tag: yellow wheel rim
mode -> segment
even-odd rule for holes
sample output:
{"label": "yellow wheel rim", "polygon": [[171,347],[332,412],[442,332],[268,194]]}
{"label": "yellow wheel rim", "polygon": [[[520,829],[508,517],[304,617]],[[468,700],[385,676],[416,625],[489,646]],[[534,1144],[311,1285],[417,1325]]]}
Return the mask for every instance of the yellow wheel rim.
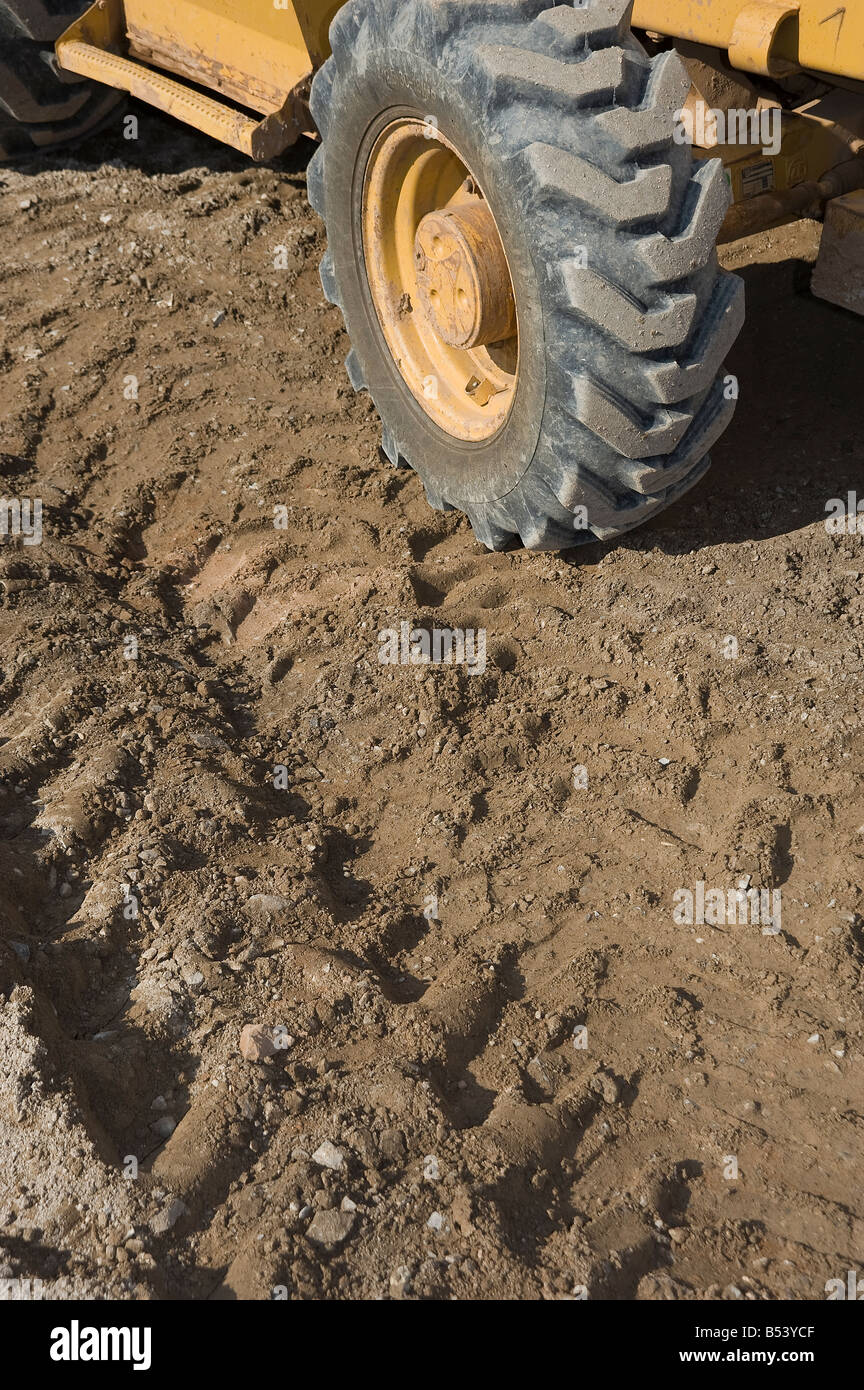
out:
{"label": "yellow wheel rim", "polygon": [[514,401],[518,372],[517,314],[510,273],[497,224],[478,183],[455,147],[434,125],[415,118],[399,118],[384,129],[373,146],[365,172],[362,203],[362,236],[367,279],[379,322],[392,357],[409,390],[435,424],[458,440],[478,442],[491,438],[504,425]]}

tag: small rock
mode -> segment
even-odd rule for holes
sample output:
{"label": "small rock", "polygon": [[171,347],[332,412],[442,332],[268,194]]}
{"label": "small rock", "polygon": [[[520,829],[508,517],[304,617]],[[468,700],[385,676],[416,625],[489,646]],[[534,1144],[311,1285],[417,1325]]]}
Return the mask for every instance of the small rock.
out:
{"label": "small rock", "polygon": [[151,1124],[150,1128],[159,1138],[167,1139],[175,1130],[177,1123],[174,1117],[166,1114]]}
{"label": "small rock", "polygon": [[335,1171],[344,1168],[344,1153],[329,1140],[325,1140],[312,1154],[312,1161],[321,1166]]}
{"label": "small rock", "polygon": [[470,1191],[463,1187],[456,1190],[451,1208],[451,1217],[457,1232],[466,1237],[473,1233],[474,1205]]}
{"label": "small rock", "polygon": [[307,1239],[327,1250],[337,1249],[351,1234],[356,1220],[355,1213],[332,1209],[318,1211],[307,1229]]}
{"label": "small rock", "polygon": [[398,1267],[391,1273],[389,1282],[390,1296],[395,1299],[402,1299],[407,1293],[410,1287],[411,1277],[411,1269],[407,1266],[403,1265]]}
{"label": "small rock", "polygon": [[155,1234],[160,1235],[169,1231],[186,1212],[187,1208],[183,1200],[175,1199],[152,1218],[149,1223],[151,1231]]}
{"label": "small rock", "polygon": [[276,1048],[269,1030],[259,1024],[248,1024],[242,1030],[240,1036],[239,1047],[241,1054],[247,1061],[256,1062],[271,1056],[275,1053]]}
{"label": "small rock", "polygon": [[605,1103],[614,1104],[618,1102],[621,1092],[620,1084],[611,1072],[601,1070],[591,1080],[591,1089],[600,1094]]}
{"label": "small rock", "polygon": [[384,1159],[397,1164],[403,1160],[406,1150],[405,1136],[401,1130],[395,1127],[388,1127],[381,1131],[378,1142],[379,1151]]}
{"label": "small rock", "polygon": [[424,1158],[423,1176],[428,1181],[438,1181],[440,1178],[440,1170],[438,1160],[435,1155],[429,1155]]}
{"label": "small rock", "polygon": [[254,894],[248,898],[242,906],[242,911],[256,926],[263,927],[275,925],[292,906],[291,899],[279,894]]}
{"label": "small rock", "polygon": [[191,740],[197,748],[208,749],[215,751],[226,751],[228,746],[225,742],[215,731],[206,729],[205,730],[193,731],[191,735]]}

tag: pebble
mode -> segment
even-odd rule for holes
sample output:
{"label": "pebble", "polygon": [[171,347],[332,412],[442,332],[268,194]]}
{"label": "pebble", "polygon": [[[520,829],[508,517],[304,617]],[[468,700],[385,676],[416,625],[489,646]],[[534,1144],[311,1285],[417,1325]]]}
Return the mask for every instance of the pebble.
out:
{"label": "pebble", "polygon": [[393,1127],[388,1127],[382,1131],[378,1141],[379,1151],[384,1158],[391,1162],[398,1163],[404,1158],[406,1148],[405,1137],[400,1129]]}
{"label": "pebble", "polygon": [[435,1155],[429,1155],[424,1158],[423,1176],[428,1181],[438,1181],[440,1177],[440,1170],[438,1160]]}
{"label": "pebble", "polygon": [[149,1223],[151,1231],[155,1234],[163,1234],[172,1229],[176,1223],[188,1210],[182,1199],[176,1198],[151,1219]]}
{"label": "pebble", "polygon": [[323,1167],[336,1171],[342,1169],[344,1165],[344,1153],[329,1140],[324,1140],[312,1154],[312,1161]]}
{"label": "pebble", "polygon": [[257,1062],[273,1055],[276,1050],[274,1042],[268,1029],[259,1024],[249,1024],[244,1026],[240,1034],[239,1047],[242,1056],[248,1061]]}
{"label": "pebble", "polygon": [[307,1238],[314,1243],[328,1250],[336,1249],[351,1235],[356,1219],[354,1213],[335,1209],[318,1210],[307,1229]]}
{"label": "pebble", "polygon": [[407,1266],[403,1265],[397,1267],[390,1275],[389,1283],[390,1297],[401,1300],[409,1291],[411,1279],[411,1269]]}
{"label": "pebble", "polygon": [[590,1084],[592,1090],[600,1094],[605,1103],[614,1104],[619,1100],[621,1091],[619,1081],[609,1072],[600,1070],[592,1079]]}
{"label": "pebble", "polygon": [[155,1134],[161,1138],[166,1139],[173,1133],[176,1128],[177,1122],[173,1116],[165,1114],[151,1124],[150,1128]]}
{"label": "pebble", "polygon": [[291,908],[292,904],[291,900],[283,895],[267,893],[251,895],[242,906],[243,913],[255,923],[261,926],[272,926]]}

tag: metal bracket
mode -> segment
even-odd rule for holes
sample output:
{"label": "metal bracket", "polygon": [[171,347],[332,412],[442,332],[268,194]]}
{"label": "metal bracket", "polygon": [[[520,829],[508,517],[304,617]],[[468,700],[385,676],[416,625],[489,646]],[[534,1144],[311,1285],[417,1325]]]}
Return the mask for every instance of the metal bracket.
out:
{"label": "metal bracket", "polygon": [[760,0],[745,6],[737,16],[729,45],[729,58],[732,65],[740,70],[766,76],[780,77],[799,70],[796,65],[775,55],[773,50],[781,29],[787,21],[799,15],[799,3],[771,3],[767,0]]}

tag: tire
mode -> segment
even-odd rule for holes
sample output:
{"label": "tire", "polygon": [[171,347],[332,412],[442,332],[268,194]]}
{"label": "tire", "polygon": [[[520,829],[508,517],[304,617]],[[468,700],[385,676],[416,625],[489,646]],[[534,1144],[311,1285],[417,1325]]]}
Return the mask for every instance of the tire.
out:
{"label": "tire", "polygon": [[[718,270],[715,241],[730,198],[720,161],[693,165],[690,148],[673,140],[674,114],[685,102],[690,79],[674,51],[650,59],[631,32],[628,0],[594,0],[585,8],[516,0],[349,0],[330,26],[332,55],[314,78],[310,106],[323,140],[308,169],[309,199],[326,224],[328,247],[320,268],[324,293],[342,310],[352,346],[346,365],[355,389],[368,389],[383,421],[383,449],[393,463],[407,463],[419,473],[432,507],[466,512],[478,538],[490,549],[504,549],[518,538],[527,549],[554,550],[622,534],[659,512],[701,478],[709,466],[709,451],[730,421],[735,403],[723,377],[723,362],[744,321],[743,282]],[[515,398],[506,423],[494,437],[477,444],[455,439],[431,421],[404,382],[387,346],[369,289],[358,227],[358,195],[373,133],[397,111],[423,112],[466,157],[494,216],[508,261],[519,320],[519,366]]]}
{"label": "tire", "polygon": [[62,72],[57,63],[53,43],[87,6],[65,0],[0,0],[0,160],[21,157],[75,140],[98,128],[123,97],[117,91]]}

